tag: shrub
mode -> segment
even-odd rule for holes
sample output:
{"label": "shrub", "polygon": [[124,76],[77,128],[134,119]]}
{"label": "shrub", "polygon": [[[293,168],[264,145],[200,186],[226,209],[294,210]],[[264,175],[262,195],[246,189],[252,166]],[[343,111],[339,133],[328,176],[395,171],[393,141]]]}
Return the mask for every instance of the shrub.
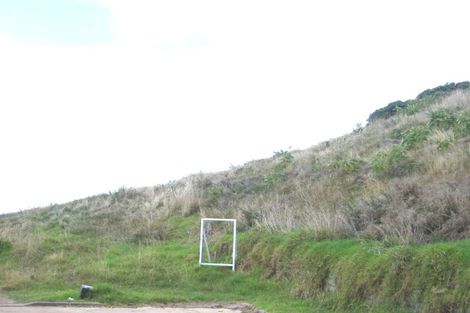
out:
{"label": "shrub", "polygon": [[331,163],[330,162],[330,167],[336,169],[338,169],[346,173],[349,173],[358,171],[362,162],[361,160],[354,158],[353,158],[349,160],[336,160]]}
{"label": "shrub", "polygon": [[456,119],[457,121],[455,114],[448,109],[444,108],[436,111],[431,112],[430,117],[431,118],[430,122],[430,126],[447,130],[451,128],[456,124]]}
{"label": "shrub", "polygon": [[378,119],[386,119],[396,114],[399,109],[404,108],[408,105],[408,101],[404,102],[399,100],[391,103],[386,106],[375,111],[371,114],[369,116],[367,120],[369,122],[371,122]]}
{"label": "shrub", "polygon": [[397,114],[397,113],[402,112],[409,115],[413,114],[428,104],[433,102],[440,97],[447,95],[456,90],[461,90],[470,89],[470,84],[469,80],[464,82],[456,83],[450,83],[430,89],[428,89],[422,92],[413,100],[402,101],[398,100],[391,103],[384,107],[377,110],[370,114],[367,120],[369,123],[375,120],[380,119],[386,119]]}
{"label": "shrub", "polygon": [[313,174],[314,173],[318,171],[320,167],[319,158],[317,156],[313,155],[310,160],[310,170]]}
{"label": "shrub", "polygon": [[412,148],[416,146],[417,144],[425,141],[431,132],[429,128],[424,126],[420,126],[422,127],[412,127],[409,129],[403,132],[402,135],[403,135],[401,144],[403,148],[407,150]]}
{"label": "shrub", "polygon": [[404,135],[404,134],[406,130],[401,128],[394,128],[391,133],[391,138],[395,139],[399,139],[399,140],[403,139]]}
{"label": "shrub", "polygon": [[464,137],[470,134],[470,114],[466,112],[461,113],[457,115],[448,109],[444,108],[431,112],[429,126],[437,128],[447,130],[452,129],[456,137]]}
{"label": "shrub", "polygon": [[393,145],[389,152],[380,151],[373,157],[372,162],[372,166],[373,170],[377,175],[382,176],[398,176],[405,173],[406,167],[400,166],[399,161],[406,160],[406,151],[402,145]]}
{"label": "shrub", "polygon": [[470,82],[468,81],[463,81],[465,82],[455,83],[450,83],[430,89],[428,89],[420,93],[417,97],[417,99],[421,99],[428,96],[441,96],[449,93],[456,90],[462,90],[469,89],[470,87]]}
{"label": "shrub", "polygon": [[437,142],[437,149],[440,151],[444,150],[450,147],[454,142],[453,138],[446,138]]}
{"label": "shrub", "polygon": [[218,203],[219,203],[219,199],[221,199],[224,193],[223,187],[215,185],[212,185],[207,188],[206,193],[206,200],[205,205],[209,207],[217,207]]}
{"label": "shrub", "polygon": [[399,108],[397,111],[398,114],[406,115],[410,116],[415,114],[426,107],[430,106],[430,105],[435,103],[438,99],[436,96],[431,95],[420,99],[408,100],[407,102],[407,106],[403,108]]}
{"label": "shrub", "polygon": [[274,152],[273,159],[278,160],[278,163],[275,164],[268,174],[264,177],[264,181],[268,186],[272,186],[274,184],[278,182],[283,181],[287,178],[286,171],[287,169],[293,162],[294,157],[293,157],[292,153],[282,150],[277,152]]}
{"label": "shrub", "polygon": [[354,126],[353,131],[353,133],[356,134],[360,133],[364,130],[364,126],[363,128],[362,123],[358,123]]}
{"label": "shrub", "polygon": [[457,136],[462,137],[464,137],[470,135],[470,114],[468,113],[462,113],[457,116],[456,120],[456,124],[454,127],[454,132]]}

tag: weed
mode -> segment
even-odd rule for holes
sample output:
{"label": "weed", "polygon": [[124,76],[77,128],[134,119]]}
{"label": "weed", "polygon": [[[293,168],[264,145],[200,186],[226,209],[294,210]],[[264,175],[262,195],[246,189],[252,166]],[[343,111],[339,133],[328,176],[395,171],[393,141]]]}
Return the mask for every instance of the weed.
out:
{"label": "weed", "polygon": [[372,160],[372,167],[375,173],[380,176],[386,176],[390,177],[399,176],[405,174],[407,170],[400,162],[406,160],[406,152],[405,148],[401,145],[393,145],[389,151],[380,151],[376,153]]}
{"label": "weed", "polygon": [[353,134],[358,134],[360,133],[364,130],[364,126],[363,128],[362,123],[358,123],[354,126],[353,130]]}
{"label": "weed", "polygon": [[211,208],[217,207],[219,200],[223,197],[224,191],[222,187],[220,186],[215,185],[211,184],[210,186],[204,188],[206,191],[206,201],[204,202],[204,206]]}
{"label": "weed", "polygon": [[3,254],[5,254],[11,250],[12,248],[12,246],[10,242],[4,240],[0,240],[0,257]]}
{"label": "weed", "polygon": [[420,126],[422,127],[412,127],[402,133],[402,140],[401,145],[402,145],[404,149],[408,150],[414,148],[416,145],[425,141],[431,132],[429,128],[425,126]]}
{"label": "weed", "polygon": [[445,130],[449,129],[454,126],[456,122],[456,118],[455,114],[448,109],[444,108],[431,112],[430,117],[430,125],[433,127],[441,128]]}
{"label": "weed", "polygon": [[346,173],[350,173],[358,171],[362,162],[361,160],[356,158],[351,158],[353,159],[345,160],[336,160],[331,163],[330,162],[330,167],[334,169],[339,169]]}
{"label": "weed", "polygon": [[319,158],[317,156],[313,155],[310,160],[310,171],[311,173],[315,173],[320,169]]}
{"label": "weed", "polygon": [[456,124],[454,128],[454,133],[459,137],[464,137],[470,135],[470,113],[466,112],[462,113],[461,113],[457,116],[456,123]]}
{"label": "weed", "polygon": [[419,99],[408,100],[406,106],[398,109],[397,112],[400,116],[401,115],[411,116],[419,112],[428,107],[434,103],[440,98],[435,95],[429,95]]}
{"label": "weed", "polygon": [[268,187],[273,185],[278,182],[284,181],[287,177],[286,170],[293,162],[294,157],[293,157],[292,153],[282,150],[277,152],[274,152],[273,159],[277,160],[277,162],[272,168],[269,172],[264,178],[264,182]]}
{"label": "weed", "polygon": [[437,149],[440,150],[444,150],[450,147],[454,142],[455,141],[451,138],[447,138],[442,140],[438,142],[437,143]]}

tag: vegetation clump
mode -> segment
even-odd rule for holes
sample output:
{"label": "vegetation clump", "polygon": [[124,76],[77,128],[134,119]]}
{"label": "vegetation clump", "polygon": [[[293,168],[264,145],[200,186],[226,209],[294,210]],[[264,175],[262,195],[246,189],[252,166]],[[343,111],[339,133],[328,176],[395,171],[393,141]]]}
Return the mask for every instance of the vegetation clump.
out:
{"label": "vegetation clump", "polygon": [[8,241],[4,240],[0,240],[0,256],[7,253],[7,252],[11,250],[12,246]]}
{"label": "vegetation clump", "polygon": [[269,188],[275,183],[284,181],[287,177],[286,170],[293,162],[294,158],[292,154],[287,151],[282,150],[274,153],[273,158],[276,162],[272,168],[264,178],[264,181]]}
{"label": "vegetation clump", "polygon": [[468,81],[463,81],[465,82],[453,83],[448,83],[444,85],[429,89],[426,90],[420,93],[417,97],[418,100],[430,96],[440,96],[447,95],[451,92],[458,90],[465,90],[470,88],[470,82]]}
{"label": "vegetation clump", "polygon": [[430,89],[428,89],[422,92],[413,100],[402,101],[398,100],[391,103],[386,106],[375,111],[369,115],[368,120],[369,123],[374,121],[378,119],[386,119],[391,117],[395,115],[400,112],[404,111],[413,114],[426,104],[437,101],[438,99],[448,95],[457,90],[465,90],[470,89],[470,81],[463,81],[465,82],[454,83],[450,83]]}

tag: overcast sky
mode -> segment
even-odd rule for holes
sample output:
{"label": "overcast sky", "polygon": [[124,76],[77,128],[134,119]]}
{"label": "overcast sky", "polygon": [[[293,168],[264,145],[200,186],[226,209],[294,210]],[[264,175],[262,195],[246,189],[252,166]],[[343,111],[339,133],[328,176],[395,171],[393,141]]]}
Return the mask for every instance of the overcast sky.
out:
{"label": "overcast sky", "polygon": [[365,121],[370,112],[395,100],[413,98],[422,90],[446,83],[470,80],[470,43],[468,39],[470,1],[347,1],[269,1],[93,0],[0,0],[0,213],[57,203],[115,190],[122,186],[133,187],[161,184],[193,173],[222,170],[254,159],[270,157],[274,151],[309,147],[321,141],[350,132],[356,123]]}

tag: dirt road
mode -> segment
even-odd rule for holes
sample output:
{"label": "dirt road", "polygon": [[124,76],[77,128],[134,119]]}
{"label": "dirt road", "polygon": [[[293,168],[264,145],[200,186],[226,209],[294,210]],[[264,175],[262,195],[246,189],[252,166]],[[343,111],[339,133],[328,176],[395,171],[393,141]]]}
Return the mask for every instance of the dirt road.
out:
{"label": "dirt road", "polygon": [[[6,304],[13,304],[14,302],[9,299],[5,297],[0,294],[0,306]],[[4,312],[1,309],[0,307],[0,312]]]}
{"label": "dirt road", "polygon": [[27,307],[1,306],[0,304],[0,312],[3,313],[241,313],[241,310],[234,310],[219,308],[154,308],[150,307],[132,308],[90,308],[68,307]]}
{"label": "dirt road", "polygon": [[0,294],[0,313],[242,313],[242,311],[235,305],[233,309],[229,308],[199,308],[195,307],[185,308],[177,308],[173,307],[169,308],[153,307],[125,308],[115,308],[93,307],[72,307],[40,306],[23,306],[15,304],[13,301]]}

